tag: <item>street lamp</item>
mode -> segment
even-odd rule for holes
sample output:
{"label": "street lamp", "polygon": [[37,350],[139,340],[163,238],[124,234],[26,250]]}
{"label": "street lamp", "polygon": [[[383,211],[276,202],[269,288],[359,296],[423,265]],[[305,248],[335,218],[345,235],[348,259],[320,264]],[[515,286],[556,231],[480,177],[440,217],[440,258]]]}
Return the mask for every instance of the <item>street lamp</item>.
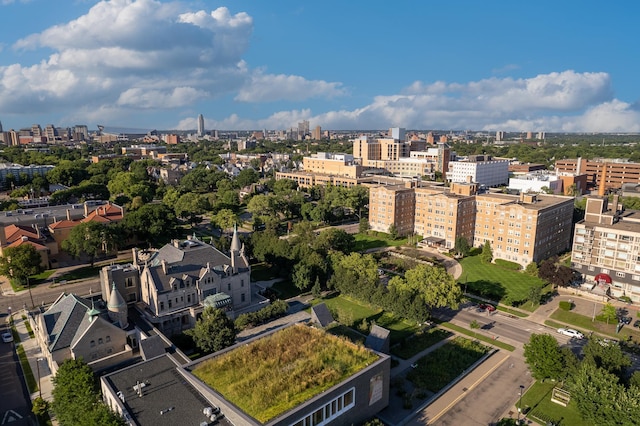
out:
{"label": "street lamp", "polygon": [[44,358],[37,358],[36,361],[37,373],[38,379],[38,383],[39,397],[42,398],[41,385],[41,379],[39,365],[40,361],[44,360]]}
{"label": "street lamp", "polygon": [[521,405],[522,395],[524,387],[524,385],[520,385],[519,388],[519,399],[517,411],[518,411],[518,425],[522,424],[521,423],[520,418],[521,410],[522,412]]}

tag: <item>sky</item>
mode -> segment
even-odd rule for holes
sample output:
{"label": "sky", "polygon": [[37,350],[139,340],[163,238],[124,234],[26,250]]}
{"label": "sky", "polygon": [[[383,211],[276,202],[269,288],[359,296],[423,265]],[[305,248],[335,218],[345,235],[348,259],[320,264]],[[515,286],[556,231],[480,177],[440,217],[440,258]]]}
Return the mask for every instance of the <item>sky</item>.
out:
{"label": "sky", "polygon": [[197,115],[204,114],[206,130],[289,129],[304,119],[325,129],[343,130],[403,128],[445,130],[640,133],[640,45],[637,30],[640,1],[553,0],[524,1],[504,0],[391,1],[371,0],[227,0],[166,1],[162,0],[0,0],[0,121],[5,129],[29,127],[35,123],[65,127],[79,124],[154,129],[195,130]]}

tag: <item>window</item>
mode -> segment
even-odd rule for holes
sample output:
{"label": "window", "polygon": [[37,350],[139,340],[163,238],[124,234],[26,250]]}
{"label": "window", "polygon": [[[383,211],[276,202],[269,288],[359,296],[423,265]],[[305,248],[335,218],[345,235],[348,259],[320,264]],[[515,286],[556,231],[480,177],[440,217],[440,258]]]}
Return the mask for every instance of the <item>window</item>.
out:
{"label": "window", "polygon": [[244,287],[244,280],[241,280],[241,287]]}
{"label": "window", "polygon": [[98,339],[98,344],[101,345],[103,344],[103,339],[101,338]]}
{"label": "window", "polygon": [[172,300],[168,300],[168,308],[171,309],[172,307]]}
{"label": "window", "polygon": [[241,296],[241,302],[245,302],[245,293],[242,293]]}
{"label": "window", "polygon": [[107,343],[111,341],[111,339],[109,335],[108,334],[105,338],[105,340]]}
{"label": "window", "polygon": [[230,291],[231,289],[231,285],[230,281],[227,285],[227,290]]}
{"label": "window", "polygon": [[161,301],[159,305],[160,309],[160,311],[163,311],[164,309],[164,302]]}
{"label": "window", "polygon": [[133,279],[132,277],[129,277],[125,278],[125,287],[133,287]]}
{"label": "window", "polygon": [[90,347],[95,347],[96,343],[95,340],[91,340],[90,343]]}
{"label": "window", "polygon": [[355,389],[351,388],[346,392],[315,411],[294,423],[292,423],[292,426],[322,426],[328,424],[341,415],[355,406]]}

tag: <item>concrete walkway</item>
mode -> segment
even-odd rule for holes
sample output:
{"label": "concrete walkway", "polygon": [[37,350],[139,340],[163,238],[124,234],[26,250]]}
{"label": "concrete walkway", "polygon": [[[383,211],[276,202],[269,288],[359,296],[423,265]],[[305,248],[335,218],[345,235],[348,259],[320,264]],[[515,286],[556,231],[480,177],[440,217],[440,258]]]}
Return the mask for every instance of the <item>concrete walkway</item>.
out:
{"label": "concrete walkway", "polygon": [[[21,317],[28,314],[22,310],[13,313],[14,325],[21,341],[15,343],[22,346],[28,359],[32,374],[38,384],[38,388],[35,392],[31,393],[31,400],[40,396],[47,401],[52,402],[52,395],[53,385],[52,380],[53,376],[38,344],[35,337],[31,339],[26,325],[28,320],[25,320]],[[54,425],[58,423],[53,421]]]}

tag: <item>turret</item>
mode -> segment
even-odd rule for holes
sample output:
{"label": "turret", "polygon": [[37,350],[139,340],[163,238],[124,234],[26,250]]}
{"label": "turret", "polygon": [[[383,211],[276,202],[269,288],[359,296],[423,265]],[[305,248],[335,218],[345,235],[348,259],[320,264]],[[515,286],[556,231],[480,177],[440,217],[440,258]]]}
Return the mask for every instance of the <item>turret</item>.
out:
{"label": "turret", "polygon": [[112,287],[111,293],[107,307],[108,311],[109,318],[112,322],[118,326],[123,329],[128,326],[127,309],[126,303],[121,295],[117,289],[114,281]]}

